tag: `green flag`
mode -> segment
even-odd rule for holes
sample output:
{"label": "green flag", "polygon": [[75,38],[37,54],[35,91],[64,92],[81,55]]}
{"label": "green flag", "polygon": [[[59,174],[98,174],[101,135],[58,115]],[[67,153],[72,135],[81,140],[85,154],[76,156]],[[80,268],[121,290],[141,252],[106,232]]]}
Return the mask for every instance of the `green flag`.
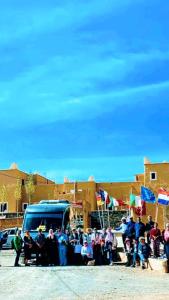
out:
{"label": "green flag", "polygon": [[108,204],[108,208],[110,208],[114,206],[114,201],[113,200],[114,198],[113,197],[109,197],[110,199],[110,203]]}
{"label": "green flag", "polygon": [[133,194],[130,194],[130,206],[135,206],[135,197],[137,197]]}

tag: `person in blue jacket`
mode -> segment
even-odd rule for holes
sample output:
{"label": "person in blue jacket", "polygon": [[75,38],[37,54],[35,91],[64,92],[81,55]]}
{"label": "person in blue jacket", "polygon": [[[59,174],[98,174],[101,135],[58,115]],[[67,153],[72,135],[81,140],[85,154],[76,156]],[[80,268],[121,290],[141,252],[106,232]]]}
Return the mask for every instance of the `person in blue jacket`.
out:
{"label": "person in blue jacket", "polygon": [[135,239],[135,223],[132,216],[130,216],[129,221],[127,224],[126,234],[127,236],[131,241],[132,243],[133,239]]}
{"label": "person in blue jacket", "polygon": [[140,237],[144,237],[145,232],[146,228],[144,223],[142,222],[140,216],[139,218],[138,216],[137,221],[135,224],[135,237],[137,241],[138,241]]}
{"label": "person in blue jacket", "polygon": [[140,237],[139,240],[138,251],[138,255],[139,255],[142,267],[142,269],[145,269],[145,263],[148,259],[151,253],[151,249],[148,243],[145,242],[145,237]]}

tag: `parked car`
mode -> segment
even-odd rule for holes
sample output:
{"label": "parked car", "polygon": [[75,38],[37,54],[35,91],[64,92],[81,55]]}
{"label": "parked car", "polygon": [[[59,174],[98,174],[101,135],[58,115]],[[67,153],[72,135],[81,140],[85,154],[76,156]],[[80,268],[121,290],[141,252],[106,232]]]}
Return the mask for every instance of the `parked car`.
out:
{"label": "parked car", "polygon": [[9,228],[1,231],[1,244],[2,244],[1,248],[4,249],[12,249],[12,241],[15,235],[17,230],[19,229],[15,227],[13,228]]}

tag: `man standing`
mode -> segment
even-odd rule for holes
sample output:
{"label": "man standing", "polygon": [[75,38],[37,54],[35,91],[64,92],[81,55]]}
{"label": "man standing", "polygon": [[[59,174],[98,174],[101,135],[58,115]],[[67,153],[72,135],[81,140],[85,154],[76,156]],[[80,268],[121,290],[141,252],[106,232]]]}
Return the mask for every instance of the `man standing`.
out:
{"label": "man standing", "polygon": [[148,217],[148,222],[146,224],[146,228],[145,228],[147,235],[147,243],[150,244],[150,232],[153,227],[154,229],[154,220],[153,222],[152,217],[150,214]]}
{"label": "man standing", "polygon": [[126,233],[128,238],[131,240],[132,243],[133,239],[135,239],[135,223],[132,216],[128,219],[130,219],[128,223],[127,224],[127,233]]}
{"label": "man standing", "polygon": [[[42,264],[44,264],[45,258],[45,240],[46,242],[45,236],[42,232],[42,229],[39,229],[38,234],[35,238],[36,250],[36,263],[37,265]],[[41,255],[41,259],[40,257]]]}
{"label": "man standing", "polygon": [[14,266],[16,267],[20,266],[19,264],[19,260],[22,248],[23,241],[21,237],[21,232],[22,231],[18,230],[14,238],[13,242],[15,251],[16,251],[16,256]]}
{"label": "man standing", "polygon": [[135,237],[138,242],[139,240],[140,237],[144,237],[145,231],[145,224],[142,222],[140,216],[139,218],[138,216],[137,221],[135,224]]}

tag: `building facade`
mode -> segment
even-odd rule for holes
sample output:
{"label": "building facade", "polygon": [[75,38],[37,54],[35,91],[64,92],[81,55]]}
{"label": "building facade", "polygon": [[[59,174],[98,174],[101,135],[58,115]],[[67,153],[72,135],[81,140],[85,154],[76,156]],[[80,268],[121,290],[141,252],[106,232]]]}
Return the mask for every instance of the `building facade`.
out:
{"label": "building facade", "polygon": [[[144,159],[144,172],[141,174],[136,174],[132,182],[101,182],[99,183],[95,182],[93,177],[89,177],[89,181],[83,182],[70,182],[66,178],[63,184],[58,184],[38,174],[33,174],[34,190],[31,196],[31,201],[26,190],[26,184],[29,178],[29,174],[19,170],[16,164],[12,164],[11,168],[7,170],[0,170],[0,210],[1,214],[7,214],[19,212],[23,213],[27,205],[32,203],[36,203],[43,199],[66,199],[74,203],[82,203],[82,208],[75,208],[73,212],[82,216],[85,228],[90,226],[90,213],[97,210],[96,193],[100,188],[108,192],[109,195],[117,199],[121,199],[127,204],[129,204],[129,198],[130,194],[140,195],[140,187],[143,185],[151,189],[157,197],[158,189],[162,187],[169,191],[169,163],[165,162],[159,163],[151,163],[148,159]],[[146,204],[146,216],[143,216],[143,221],[146,221],[147,215],[152,215],[154,219],[157,219],[160,227],[163,228],[165,223],[169,220],[169,211],[168,207],[158,206],[155,204]],[[21,186],[21,195],[20,199],[16,199],[17,180],[20,180]]]}

